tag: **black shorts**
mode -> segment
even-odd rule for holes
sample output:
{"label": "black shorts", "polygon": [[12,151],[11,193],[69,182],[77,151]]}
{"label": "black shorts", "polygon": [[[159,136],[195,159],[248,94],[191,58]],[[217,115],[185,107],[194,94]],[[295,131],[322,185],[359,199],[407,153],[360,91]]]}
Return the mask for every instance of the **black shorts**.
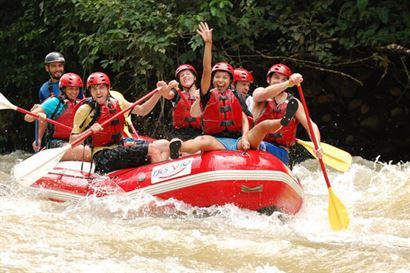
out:
{"label": "black shorts", "polygon": [[68,143],[68,141],[59,139],[49,139],[46,146],[49,149],[54,148],[58,148],[63,146]]}
{"label": "black shorts", "polygon": [[149,142],[141,140],[138,140],[134,146],[125,147],[120,145],[112,149],[104,149],[98,152],[93,156],[93,160],[96,166],[95,171],[101,173],[107,173],[116,170],[129,168],[136,167],[149,163],[148,155],[148,148]]}
{"label": "black shorts", "polygon": [[203,130],[190,127],[188,128],[174,129],[172,136],[174,138],[178,138],[184,141],[187,140],[196,138],[198,136],[202,135],[202,131]]}

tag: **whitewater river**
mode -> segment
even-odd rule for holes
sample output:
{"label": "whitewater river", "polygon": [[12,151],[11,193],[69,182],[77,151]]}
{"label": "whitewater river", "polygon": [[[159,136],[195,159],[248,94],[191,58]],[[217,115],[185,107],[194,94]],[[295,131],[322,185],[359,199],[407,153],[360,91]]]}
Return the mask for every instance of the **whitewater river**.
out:
{"label": "whitewater river", "polygon": [[278,219],[278,215],[268,216],[230,206],[197,210],[181,203],[159,201],[147,195],[131,200],[119,197],[104,199],[89,198],[80,202],[58,203],[41,199],[39,194],[20,186],[9,174],[15,162],[28,156],[20,151],[12,154],[0,156],[0,272],[187,272],[239,272],[243,273],[256,272],[410,272],[410,163],[390,164],[368,161],[356,156],[350,170],[344,173],[329,170],[329,177],[335,193],[345,205],[350,215],[351,223],[348,230],[341,232],[332,232],[327,221],[328,190],[316,161],[308,160],[295,166],[294,172],[300,178],[305,189],[305,203],[298,214],[284,222]]}

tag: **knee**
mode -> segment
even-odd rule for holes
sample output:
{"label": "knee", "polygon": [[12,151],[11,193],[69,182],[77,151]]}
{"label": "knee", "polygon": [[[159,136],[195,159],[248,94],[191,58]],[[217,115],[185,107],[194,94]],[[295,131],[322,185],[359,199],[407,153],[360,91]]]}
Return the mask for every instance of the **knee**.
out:
{"label": "knee", "polygon": [[148,156],[157,154],[157,152],[158,154],[160,150],[156,145],[152,144],[149,144],[148,147],[148,153],[147,151]]}
{"label": "knee", "polygon": [[153,144],[149,144],[148,146],[148,150],[147,155],[150,160],[152,163],[160,161],[160,155],[161,157],[160,149],[154,145]]}
{"label": "knee", "polygon": [[260,124],[261,127],[265,130],[270,130],[275,127],[279,125],[279,120],[266,120],[261,123]]}
{"label": "knee", "polygon": [[152,146],[158,150],[161,151],[165,151],[169,146],[169,141],[164,139],[159,140],[155,141],[149,145]]}
{"label": "knee", "polygon": [[205,139],[207,138],[204,136],[197,136],[194,140],[199,142],[204,140]]}
{"label": "knee", "polygon": [[198,137],[194,139],[196,140],[198,145],[202,147],[210,146],[212,144],[212,140],[211,137],[207,136],[198,136]]}

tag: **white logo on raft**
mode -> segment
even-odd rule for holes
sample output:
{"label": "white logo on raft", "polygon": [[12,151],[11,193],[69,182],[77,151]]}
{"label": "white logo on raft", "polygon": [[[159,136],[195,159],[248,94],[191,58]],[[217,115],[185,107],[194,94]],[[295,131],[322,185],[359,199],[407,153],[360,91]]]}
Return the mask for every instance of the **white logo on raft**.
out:
{"label": "white logo on raft", "polygon": [[161,165],[154,167],[151,173],[151,184],[156,183],[173,178],[175,178],[180,177],[184,175],[191,174],[193,158],[189,158],[187,159],[186,159]]}

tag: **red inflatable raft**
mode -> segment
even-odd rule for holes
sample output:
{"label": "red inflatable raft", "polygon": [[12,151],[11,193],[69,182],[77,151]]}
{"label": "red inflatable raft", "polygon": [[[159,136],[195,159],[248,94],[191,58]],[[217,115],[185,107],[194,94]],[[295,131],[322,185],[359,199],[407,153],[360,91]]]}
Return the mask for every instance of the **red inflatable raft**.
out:
{"label": "red inflatable raft", "polygon": [[90,163],[75,162],[71,161],[61,162],[49,173],[34,183],[32,187],[41,188],[41,192],[47,198],[58,201],[78,200],[90,195],[103,196],[120,192],[132,198],[143,191],[159,198],[164,199],[174,198],[196,207],[207,207],[217,205],[233,204],[241,208],[270,213],[277,210],[289,214],[294,214],[298,212],[303,202],[303,189],[297,178],[292,173],[280,160],[268,153],[260,151],[249,151],[245,153],[238,151],[215,151],[202,154],[198,154],[139,167],[115,171],[103,176],[90,172]]}

